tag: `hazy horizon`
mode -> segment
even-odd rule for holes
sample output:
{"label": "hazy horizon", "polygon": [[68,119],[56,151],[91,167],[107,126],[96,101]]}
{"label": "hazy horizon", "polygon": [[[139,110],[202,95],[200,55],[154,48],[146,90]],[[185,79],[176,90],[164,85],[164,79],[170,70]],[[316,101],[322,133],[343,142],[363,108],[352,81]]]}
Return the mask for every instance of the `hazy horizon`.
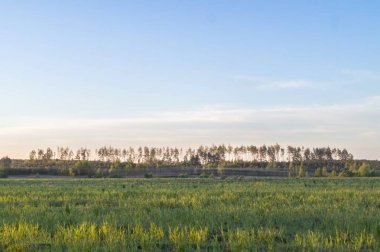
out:
{"label": "hazy horizon", "polygon": [[380,36],[378,32],[380,3],[375,1],[316,2],[294,1],[217,1],[161,2],[139,1],[63,1],[7,1],[0,2],[0,117],[0,157],[27,158],[31,149],[64,146],[75,148],[85,147],[93,149],[111,145],[115,147],[142,146],[171,146],[184,147],[215,144],[292,145],[311,147],[329,146],[348,149],[357,159],[380,159]]}

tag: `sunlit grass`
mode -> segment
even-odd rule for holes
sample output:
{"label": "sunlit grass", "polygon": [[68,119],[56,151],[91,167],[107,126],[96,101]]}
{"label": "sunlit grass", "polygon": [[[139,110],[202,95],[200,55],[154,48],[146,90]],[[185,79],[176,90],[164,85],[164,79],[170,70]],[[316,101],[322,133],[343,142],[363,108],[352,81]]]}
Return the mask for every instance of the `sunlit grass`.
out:
{"label": "sunlit grass", "polygon": [[0,246],[0,250],[21,251],[30,250],[63,251],[194,251],[277,251],[282,250],[295,251],[378,251],[380,234],[380,178],[353,178],[351,179],[225,179],[82,179],[0,180]]}

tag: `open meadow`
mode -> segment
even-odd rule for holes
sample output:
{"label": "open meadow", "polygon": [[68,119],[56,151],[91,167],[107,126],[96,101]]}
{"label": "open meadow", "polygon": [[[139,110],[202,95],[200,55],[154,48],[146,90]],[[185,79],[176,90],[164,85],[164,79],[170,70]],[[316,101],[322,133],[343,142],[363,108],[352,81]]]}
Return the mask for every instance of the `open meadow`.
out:
{"label": "open meadow", "polygon": [[318,251],[322,250],[347,251],[380,251],[380,178],[351,178],[287,179],[271,178],[180,179],[8,179],[0,180],[0,245],[0,250],[21,251],[45,250],[50,251],[245,251]]}

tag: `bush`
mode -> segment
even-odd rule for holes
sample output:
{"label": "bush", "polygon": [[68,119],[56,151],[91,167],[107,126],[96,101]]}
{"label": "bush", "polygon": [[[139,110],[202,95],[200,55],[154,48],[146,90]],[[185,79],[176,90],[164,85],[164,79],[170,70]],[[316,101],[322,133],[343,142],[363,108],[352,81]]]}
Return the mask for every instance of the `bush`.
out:
{"label": "bush", "polygon": [[343,170],[339,172],[339,177],[352,177],[354,175],[351,171],[347,170]]}
{"label": "bush", "polygon": [[366,163],[364,163],[359,167],[358,172],[361,177],[366,177],[375,175],[374,174],[374,170],[372,170],[369,164],[365,162]]}
{"label": "bush", "polygon": [[321,168],[317,168],[315,171],[315,177],[322,177],[322,169]]}
{"label": "bush", "polygon": [[305,175],[305,173],[304,168],[302,163],[298,168],[298,177],[304,177]]}
{"label": "bush", "polygon": [[187,178],[190,176],[186,173],[182,173],[177,176],[179,178]]}
{"label": "bush", "polygon": [[0,159],[0,169],[9,169],[11,167],[12,161],[9,157],[6,156]]}
{"label": "bush", "polygon": [[71,176],[86,175],[90,176],[94,175],[95,172],[93,170],[91,165],[89,161],[77,161],[74,165],[69,168],[69,175]]}
{"label": "bush", "polygon": [[145,173],[144,178],[153,178],[154,177],[152,173]]}
{"label": "bush", "polygon": [[97,168],[95,175],[96,178],[100,178],[104,177],[104,174],[103,169],[99,168]]}
{"label": "bush", "polygon": [[219,176],[222,176],[223,175],[224,163],[222,162],[218,164],[217,168],[217,172]]}
{"label": "bush", "polygon": [[201,175],[200,173],[200,178],[207,178],[207,175],[205,171],[202,171]]}
{"label": "bush", "polygon": [[123,177],[124,174],[125,176],[125,171],[126,169],[125,164],[121,163],[120,161],[116,161],[111,164],[109,171],[109,177],[118,178]]}
{"label": "bush", "polygon": [[326,167],[323,167],[322,170],[322,175],[323,177],[327,177],[328,176],[328,172]]}
{"label": "bush", "polygon": [[0,170],[0,178],[7,178],[8,177],[7,173],[3,170]]}

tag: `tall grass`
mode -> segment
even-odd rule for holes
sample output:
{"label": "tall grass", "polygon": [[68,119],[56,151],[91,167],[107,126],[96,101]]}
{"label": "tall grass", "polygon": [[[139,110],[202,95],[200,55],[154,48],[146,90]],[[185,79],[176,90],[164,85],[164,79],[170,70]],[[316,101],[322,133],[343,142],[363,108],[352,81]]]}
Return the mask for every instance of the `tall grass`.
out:
{"label": "tall grass", "polygon": [[228,179],[133,179],[65,180],[0,180],[0,250],[19,251],[34,251],[38,250],[55,251],[247,251],[380,251],[380,178],[353,178],[348,179],[246,179],[242,180]]}

